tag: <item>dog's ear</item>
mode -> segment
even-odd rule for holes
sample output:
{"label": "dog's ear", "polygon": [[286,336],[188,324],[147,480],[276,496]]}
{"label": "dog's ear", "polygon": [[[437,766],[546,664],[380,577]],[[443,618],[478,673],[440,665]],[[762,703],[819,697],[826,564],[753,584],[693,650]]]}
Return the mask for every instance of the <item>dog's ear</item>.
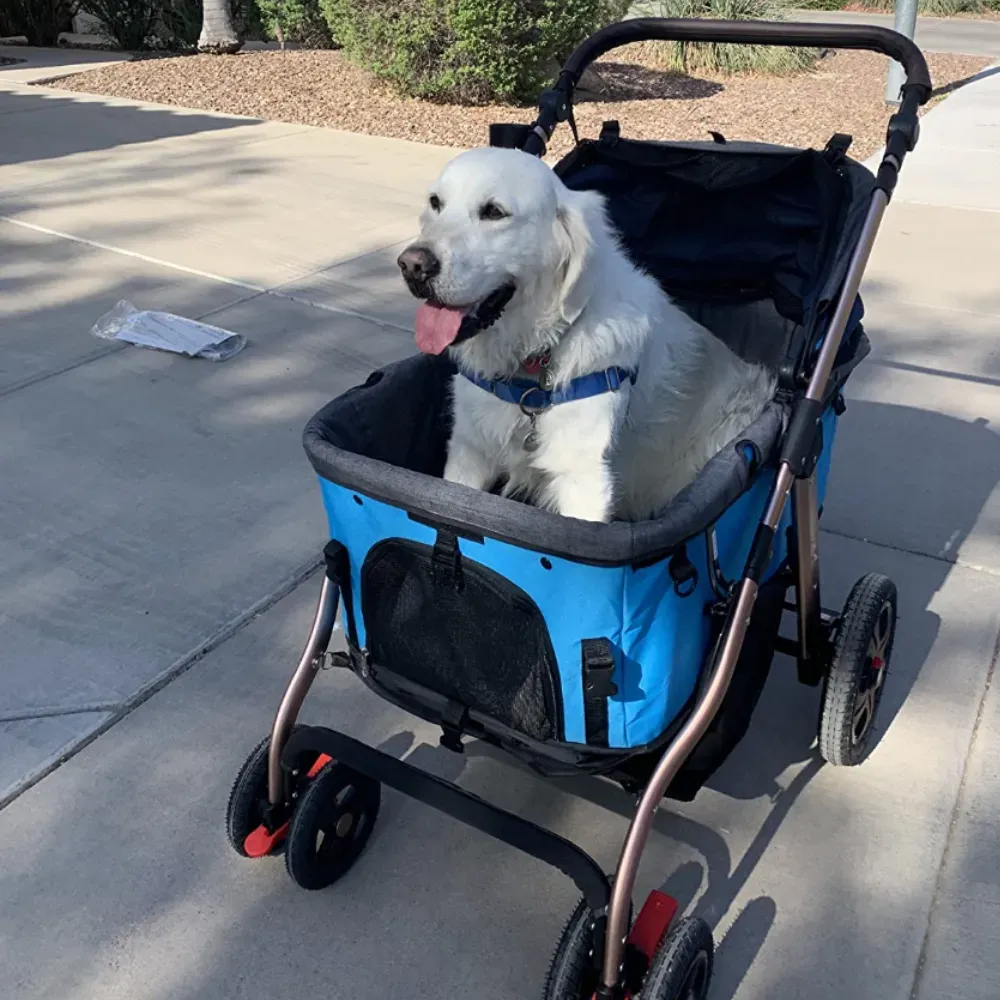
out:
{"label": "dog's ear", "polygon": [[557,296],[557,309],[562,320],[568,323],[574,322],[583,310],[591,296],[592,284],[586,277],[596,256],[596,245],[609,236],[604,197],[594,191],[572,191],[561,186],[556,217],[556,240],[562,256],[561,284]]}

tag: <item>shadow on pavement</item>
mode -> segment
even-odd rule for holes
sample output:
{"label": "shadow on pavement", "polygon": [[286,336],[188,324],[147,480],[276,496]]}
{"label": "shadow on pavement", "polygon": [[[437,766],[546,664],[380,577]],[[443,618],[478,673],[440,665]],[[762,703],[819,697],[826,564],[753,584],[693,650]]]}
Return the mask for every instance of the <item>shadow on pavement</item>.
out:
{"label": "shadow on pavement", "polygon": [[[0,90],[0,124],[15,130],[19,116],[31,116],[31,129],[18,129],[18,141],[8,141],[0,145],[0,165],[40,161],[76,154],[118,149],[124,146],[173,137],[251,127],[264,123],[253,119],[239,119],[155,106],[138,107],[128,102],[47,88],[34,93],[17,90]],[[108,162],[109,170],[114,170],[114,162]]]}

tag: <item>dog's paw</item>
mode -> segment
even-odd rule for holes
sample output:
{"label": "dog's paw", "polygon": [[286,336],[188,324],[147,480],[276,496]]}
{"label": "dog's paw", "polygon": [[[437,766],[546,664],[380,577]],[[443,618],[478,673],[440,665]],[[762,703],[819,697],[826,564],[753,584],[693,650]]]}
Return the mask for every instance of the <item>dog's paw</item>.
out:
{"label": "dog's paw", "polygon": [[485,491],[492,487],[497,478],[496,472],[491,463],[482,456],[468,449],[453,449],[449,454],[443,476],[446,481]]}
{"label": "dog's paw", "polygon": [[564,516],[592,522],[607,523],[611,518],[611,513],[607,504],[598,498],[582,496],[576,497],[563,497],[556,506],[556,512]]}

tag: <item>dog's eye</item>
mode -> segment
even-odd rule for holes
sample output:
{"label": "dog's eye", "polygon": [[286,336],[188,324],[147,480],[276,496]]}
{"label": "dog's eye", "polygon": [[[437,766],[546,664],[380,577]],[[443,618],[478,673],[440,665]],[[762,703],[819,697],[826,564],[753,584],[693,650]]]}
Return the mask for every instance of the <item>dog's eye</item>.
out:
{"label": "dog's eye", "polygon": [[429,205],[432,210],[436,212],[440,212],[442,208],[442,203],[440,199],[436,194],[432,194],[429,198]]}
{"label": "dog's eye", "polygon": [[479,210],[479,216],[480,220],[495,221],[509,217],[509,213],[494,201],[488,201],[481,206]]}

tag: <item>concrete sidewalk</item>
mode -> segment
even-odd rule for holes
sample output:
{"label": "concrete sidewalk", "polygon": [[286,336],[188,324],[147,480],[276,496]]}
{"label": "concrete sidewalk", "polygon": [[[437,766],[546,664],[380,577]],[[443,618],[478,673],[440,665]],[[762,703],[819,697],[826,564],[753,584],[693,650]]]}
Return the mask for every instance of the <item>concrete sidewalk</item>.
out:
{"label": "concrete sidewalk", "polygon": [[[15,86],[0,92],[0,450],[6,475],[0,488],[0,788],[8,797],[119,716],[121,721],[0,811],[0,980],[18,1000],[226,1000],[252,996],[535,996],[574,893],[562,877],[388,792],[370,852],[336,890],[312,895],[293,888],[277,862],[242,863],[226,847],[221,818],[229,785],[244,756],[263,734],[306,633],[318,580],[309,574],[325,536],[318,491],[298,443],[303,422],[323,402],[379,364],[409,352],[411,304],[399,288],[391,257],[410,230],[427,181],[454,151]],[[931,112],[886,223],[866,283],[867,325],[877,350],[853,378],[823,524],[825,602],[836,607],[857,575],[881,569],[901,585],[900,630],[878,752],[857,772],[820,768],[811,751],[817,694],[793,683],[791,665],[779,658],[748,740],[695,803],[663,809],[638,889],[662,885],[713,923],[721,943],[712,1000],[995,1000],[1000,991],[992,944],[1000,928],[998,743],[1000,710],[990,679],[1000,627],[1000,351],[1000,301],[994,273],[1000,223],[988,178],[998,176],[999,76],[988,76]],[[577,840],[611,868],[631,803],[596,783],[547,784],[487,757],[458,758],[434,748],[436,734],[338,674],[323,675],[306,716],[338,725]],[[222,366],[114,347],[89,339],[88,326],[119,298],[202,317],[251,337],[247,351]]]}
{"label": "concrete sidewalk", "polygon": [[[0,330],[0,404],[4,468],[21,470],[4,481],[0,536],[4,540],[0,588],[5,637],[0,689],[0,802],[185,664],[299,580],[315,563],[323,528],[313,480],[298,443],[303,423],[322,403],[376,366],[411,350],[410,316],[399,295],[382,297],[380,281],[394,288],[393,247],[410,232],[428,180],[453,153],[410,144],[13,86],[0,92]],[[217,366],[119,347],[89,335],[92,323],[120,299],[200,318],[247,333],[252,343],[239,360]]]}
{"label": "concrete sidewalk", "polygon": [[83,49],[47,48],[0,44],[0,88],[19,85],[36,83],[95,69],[130,59],[130,54],[105,51],[88,51]]}

